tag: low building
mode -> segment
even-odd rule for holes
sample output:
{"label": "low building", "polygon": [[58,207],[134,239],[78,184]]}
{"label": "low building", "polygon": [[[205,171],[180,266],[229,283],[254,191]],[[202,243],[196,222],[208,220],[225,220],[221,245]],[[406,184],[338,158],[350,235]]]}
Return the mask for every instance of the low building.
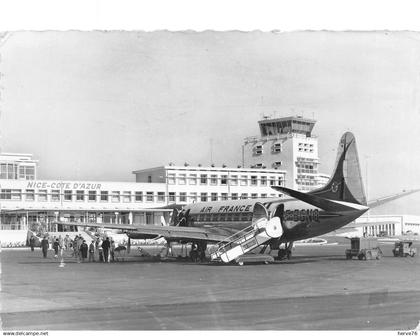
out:
{"label": "low building", "polygon": [[343,228],[344,232],[352,232],[351,236],[371,236],[382,237],[380,236],[388,237],[408,235],[420,235],[420,216],[406,215],[370,215],[368,216],[363,216],[359,218],[354,222],[347,225]]}

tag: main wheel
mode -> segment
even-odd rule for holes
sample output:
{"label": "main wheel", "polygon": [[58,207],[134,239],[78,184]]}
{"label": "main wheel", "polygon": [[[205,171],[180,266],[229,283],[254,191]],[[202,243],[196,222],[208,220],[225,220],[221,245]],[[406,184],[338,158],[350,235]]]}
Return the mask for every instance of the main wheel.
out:
{"label": "main wheel", "polygon": [[240,266],[243,266],[244,264],[244,262],[242,260],[238,262],[239,267]]}

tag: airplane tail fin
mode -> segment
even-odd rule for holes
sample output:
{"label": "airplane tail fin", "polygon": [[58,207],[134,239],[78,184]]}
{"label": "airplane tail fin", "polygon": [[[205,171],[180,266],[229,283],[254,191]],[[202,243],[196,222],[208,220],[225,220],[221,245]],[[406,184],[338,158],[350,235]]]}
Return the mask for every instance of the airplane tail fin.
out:
{"label": "airplane tail fin", "polygon": [[311,191],[308,194],[328,199],[354,203],[362,205],[367,205],[365,193],[362,181],[358,156],[355,137],[352,133],[346,132],[340,139],[334,173],[328,182],[324,187]]}

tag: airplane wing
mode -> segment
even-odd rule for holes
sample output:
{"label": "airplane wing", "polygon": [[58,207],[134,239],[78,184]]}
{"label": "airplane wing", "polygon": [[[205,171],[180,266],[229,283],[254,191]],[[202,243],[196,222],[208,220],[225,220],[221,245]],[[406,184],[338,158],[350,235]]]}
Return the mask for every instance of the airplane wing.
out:
{"label": "airplane wing", "polygon": [[69,223],[57,222],[57,224],[74,225],[87,228],[92,227],[115,229],[126,231],[129,237],[135,239],[150,239],[158,237],[162,237],[169,240],[178,240],[212,242],[218,242],[227,241],[226,239],[231,233],[221,231],[216,228],[205,228],[189,227],[169,226],[147,225],[130,225],[114,224],[92,223]]}

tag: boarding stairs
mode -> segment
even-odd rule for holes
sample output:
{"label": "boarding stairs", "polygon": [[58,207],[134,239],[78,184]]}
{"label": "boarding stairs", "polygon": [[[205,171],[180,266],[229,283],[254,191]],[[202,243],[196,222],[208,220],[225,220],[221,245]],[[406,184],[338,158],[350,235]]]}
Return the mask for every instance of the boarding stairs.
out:
{"label": "boarding stairs", "polygon": [[279,217],[273,217],[272,219],[268,220],[264,218],[227,238],[227,243],[223,242],[217,243],[217,249],[209,255],[213,261],[220,259],[225,263],[232,261],[261,245],[273,238],[277,238],[282,235],[283,231]]}

